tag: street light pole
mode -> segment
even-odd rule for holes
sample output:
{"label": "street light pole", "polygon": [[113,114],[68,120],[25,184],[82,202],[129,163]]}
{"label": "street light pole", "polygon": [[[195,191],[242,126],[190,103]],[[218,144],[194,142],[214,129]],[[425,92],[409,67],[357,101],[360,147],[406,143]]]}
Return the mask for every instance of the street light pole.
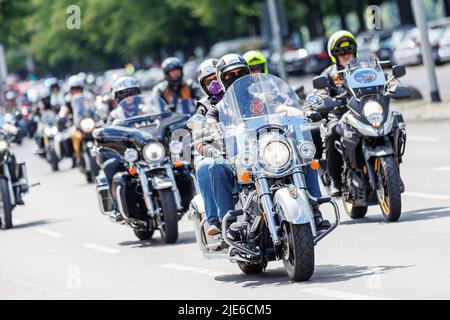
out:
{"label": "street light pole", "polygon": [[278,71],[279,75],[282,79],[287,80],[287,75],[285,69],[283,55],[283,46],[279,20],[278,17],[277,6],[276,8],[275,0],[267,0],[268,9],[270,18],[271,24],[272,33],[274,41],[275,49],[279,57],[278,67]]}
{"label": "street light pole", "polygon": [[421,50],[424,64],[427,70],[428,78],[430,85],[431,102],[440,102],[441,100],[435,69],[435,65],[434,60],[432,56],[432,51],[428,35],[428,27],[425,12],[424,6],[422,0],[412,0],[413,9],[416,23],[420,31],[421,41]]}
{"label": "street light pole", "polygon": [[7,67],[5,55],[4,49],[3,45],[0,44],[0,88],[7,75]]}

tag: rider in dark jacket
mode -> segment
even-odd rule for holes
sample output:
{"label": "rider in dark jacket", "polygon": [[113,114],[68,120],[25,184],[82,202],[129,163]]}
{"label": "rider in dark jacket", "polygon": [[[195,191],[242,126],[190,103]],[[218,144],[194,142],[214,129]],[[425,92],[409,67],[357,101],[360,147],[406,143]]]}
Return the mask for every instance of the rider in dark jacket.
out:
{"label": "rider in dark jacket", "polygon": [[[162,68],[166,79],[154,87],[153,92],[156,96],[160,97],[167,103],[170,111],[191,114],[195,114],[195,102],[201,99],[202,95],[199,86],[190,80],[187,81],[183,80],[183,66],[181,62],[178,58],[172,57],[164,60],[162,64]],[[180,105],[181,101],[181,109],[177,109]]]}
{"label": "rider in dark jacket", "polygon": [[[352,33],[342,30],[333,34],[328,41],[328,53],[331,59],[334,64],[323,71],[322,76],[328,77],[328,87],[317,92],[322,96],[335,97],[343,93],[342,90],[344,79],[338,71],[343,70],[358,54],[356,40]],[[336,129],[339,120],[346,110],[342,108],[338,108],[328,114],[328,134],[326,140],[326,147],[327,169],[333,181],[331,195],[337,197],[342,195],[342,185],[343,187],[342,177],[343,161],[341,156],[337,151],[335,147],[335,141],[341,139]]]}

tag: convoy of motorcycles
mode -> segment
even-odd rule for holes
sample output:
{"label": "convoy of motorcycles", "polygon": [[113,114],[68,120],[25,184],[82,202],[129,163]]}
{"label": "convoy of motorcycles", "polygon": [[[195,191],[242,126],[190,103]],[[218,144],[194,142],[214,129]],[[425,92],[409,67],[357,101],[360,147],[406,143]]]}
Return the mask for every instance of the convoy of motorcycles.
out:
{"label": "convoy of motorcycles", "polygon": [[[176,243],[178,238],[178,223],[185,213],[192,220],[199,248],[206,258],[224,257],[237,264],[245,274],[263,273],[270,261],[282,260],[288,277],[296,281],[307,281],[314,273],[315,246],[338,226],[340,219],[339,209],[333,197],[313,198],[307,190],[304,175],[308,167],[318,170],[321,182],[326,189],[330,189],[331,181],[323,145],[327,132],[327,118],[314,122],[304,115],[310,110],[322,114],[340,108],[345,110],[337,129],[340,139],[334,144],[343,161],[342,179],[343,183],[342,200],[347,214],[354,219],[364,218],[369,206],[378,205],[387,221],[397,221],[401,214],[401,195],[405,189],[399,170],[405,150],[406,140],[405,123],[401,115],[390,108],[390,99],[407,99],[411,92],[397,80],[405,74],[405,67],[393,66],[391,76],[384,73],[382,62],[374,58],[362,57],[353,61],[340,72],[345,79],[341,94],[333,98],[321,98],[313,91],[304,103],[287,83],[273,75],[248,75],[236,81],[225,93],[219,115],[219,123],[209,130],[213,136],[200,138],[222,140],[227,160],[231,163],[238,183],[235,193],[235,208],[223,218],[221,235],[209,236],[204,203],[198,187],[194,164],[196,138],[190,134],[194,128],[210,126],[203,116],[170,112],[165,100],[150,94],[142,94],[125,99],[123,103],[137,105],[146,111],[139,115],[116,120],[111,124],[106,124],[109,108],[105,105],[108,99],[103,96],[96,100],[96,114],[81,117],[78,122],[69,116],[60,116],[56,110],[22,112],[20,117],[5,119],[0,135],[0,192],[1,196],[0,225],[2,229],[12,228],[11,212],[15,206],[23,204],[22,195],[29,190],[25,164],[17,161],[10,150],[11,142],[19,142],[28,134],[36,139],[39,155],[48,162],[54,171],[58,171],[60,161],[68,157],[79,167],[89,183],[95,183],[101,213],[108,216],[116,222],[131,227],[138,240],[150,240],[157,230],[165,243]],[[327,230],[316,230],[312,202],[322,205],[330,204],[335,219]],[[110,181],[102,168],[109,159],[116,159],[121,165]],[[327,77],[315,77],[314,88],[319,91],[329,85]],[[313,131],[320,132],[321,139],[313,138]]]}

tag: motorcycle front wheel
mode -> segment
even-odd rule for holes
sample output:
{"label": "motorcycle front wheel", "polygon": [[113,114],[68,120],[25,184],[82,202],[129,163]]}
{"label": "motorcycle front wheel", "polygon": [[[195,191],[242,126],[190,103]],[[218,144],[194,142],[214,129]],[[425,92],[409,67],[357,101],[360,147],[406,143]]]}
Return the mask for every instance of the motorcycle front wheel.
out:
{"label": "motorcycle front wheel", "polygon": [[377,158],[375,166],[378,175],[379,185],[379,189],[377,190],[377,194],[381,209],[384,216],[387,221],[392,222],[398,221],[401,215],[402,208],[401,197],[401,188],[402,184],[396,160],[392,157]]}
{"label": "motorcycle front wheel", "polygon": [[159,221],[159,226],[162,240],[168,244],[173,244],[177,242],[178,238],[178,212],[174,196],[172,190],[168,189],[164,190],[159,190],[159,200],[162,210],[160,214]]}
{"label": "motorcycle front wheel", "polygon": [[310,224],[303,224],[299,225],[288,223],[284,223],[282,229],[283,249],[283,258],[282,258],[285,269],[290,278],[295,281],[307,281],[313,276],[315,265],[315,255],[313,235]]}
{"label": "motorcycle front wheel", "polygon": [[8,185],[8,180],[4,179],[0,179],[1,208],[0,209],[0,229],[5,230],[11,229],[13,226],[12,219],[12,215],[13,205],[12,207],[11,202],[10,195]]}
{"label": "motorcycle front wheel", "polygon": [[59,162],[58,158],[54,149],[51,149],[49,152],[49,158],[51,166],[53,171],[58,171],[59,169]]}

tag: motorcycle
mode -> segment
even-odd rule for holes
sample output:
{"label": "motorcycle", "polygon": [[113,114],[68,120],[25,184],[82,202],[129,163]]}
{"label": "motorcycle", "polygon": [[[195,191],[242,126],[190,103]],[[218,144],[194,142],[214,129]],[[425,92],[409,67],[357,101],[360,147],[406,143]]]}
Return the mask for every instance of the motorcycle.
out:
{"label": "motorcycle", "polygon": [[[192,202],[189,217],[193,222],[198,244],[205,258],[227,257],[231,262],[236,262],[241,270],[247,274],[256,274],[264,271],[270,261],[282,260],[288,276],[295,281],[307,281],[313,275],[315,262],[315,245],[335,229],[339,222],[339,211],[335,202],[330,198],[315,199],[307,192],[305,180],[305,168],[312,164],[316,150],[309,131],[309,120],[303,115],[298,98],[289,85],[282,80],[272,75],[248,75],[236,81],[227,91],[219,107],[219,130],[222,134],[226,158],[234,169],[238,184],[238,191],[236,195],[236,210],[229,212],[222,220],[222,234],[218,237],[211,237],[205,232],[209,227],[206,217],[203,200],[199,194]],[[334,210],[335,220],[329,229],[318,232],[315,225],[312,205],[313,201],[319,204],[331,204]],[[202,116],[194,116],[189,123],[190,128],[200,127],[208,125]]]}
{"label": "motorcycle", "polygon": [[10,149],[10,145],[14,140],[18,130],[14,127],[6,124],[0,131],[0,201],[1,205],[0,212],[0,229],[5,230],[13,228],[12,213],[16,205],[23,205],[22,195],[28,192],[29,187],[25,163],[23,162],[17,162]]}
{"label": "motorcycle", "polygon": [[[352,219],[359,219],[365,216],[369,206],[379,205],[386,220],[390,222],[399,220],[402,210],[401,194],[406,190],[399,171],[406,145],[406,125],[401,114],[392,110],[390,106],[390,99],[405,99],[411,96],[410,88],[401,85],[397,80],[406,74],[405,66],[392,66],[392,76],[386,76],[382,68],[383,62],[371,56],[353,60],[348,67],[340,72],[345,79],[342,89],[342,94],[334,99],[326,98],[316,106],[316,110],[323,114],[338,108],[347,108],[336,127],[341,139],[335,143],[336,149],[341,155],[344,163],[342,178],[343,184],[343,201],[346,212]],[[322,89],[328,86],[327,77],[315,77],[314,82],[314,89]],[[325,187],[329,188],[331,184],[331,178],[328,172],[322,169],[320,173],[321,179]],[[326,167],[326,159],[322,159],[321,169]]]}
{"label": "motorcycle", "polygon": [[[170,113],[166,104],[162,99],[149,96],[140,95],[129,98],[135,104],[136,101],[147,109],[145,114],[118,121],[114,125],[96,129],[94,133],[99,163],[103,164],[108,158],[101,155],[105,152],[109,152],[120,159],[124,166],[123,170],[114,175],[111,188],[118,207],[114,206],[107,180],[102,172],[96,181],[101,213],[109,215],[119,212],[121,218],[120,222],[133,228],[135,235],[141,240],[151,240],[155,230],[160,230],[162,239],[167,243],[175,243],[178,238],[178,222],[189,208],[190,202],[197,192],[195,177],[192,173],[192,166],[186,161],[182,160],[183,146],[180,133],[187,132],[186,127],[187,115]],[[121,103],[130,103],[128,98]]]}

